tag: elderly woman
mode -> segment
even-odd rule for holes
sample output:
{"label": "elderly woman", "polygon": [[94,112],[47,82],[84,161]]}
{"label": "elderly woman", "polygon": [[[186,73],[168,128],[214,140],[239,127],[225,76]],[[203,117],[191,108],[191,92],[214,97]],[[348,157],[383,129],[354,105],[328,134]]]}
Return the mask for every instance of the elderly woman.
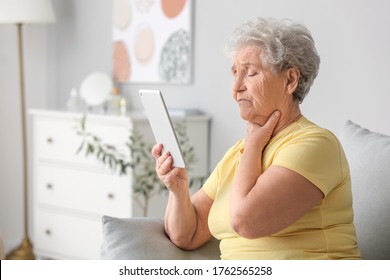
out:
{"label": "elderly woman", "polygon": [[202,188],[190,197],[186,170],[172,167],[172,158],[168,152],[162,153],[162,144],[156,144],[151,152],[156,159],[156,172],[170,191],[165,220],[166,231],[173,243],[181,248],[190,250],[201,246],[213,236],[220,239],[221,259],[360,259],[353,219],[350,175],[347,159],[337,138],[329,131],[319,127],[302,116],[299,105],[304,99],[317,75],[320,61],[310,32],[302,25],[280,20],[258,18],[242,25],[234,32],[228,48],[233,60],[232,73],[234,79],[232,94],[240,109],[240,116],[247,124],[247,136],[228,150]]}

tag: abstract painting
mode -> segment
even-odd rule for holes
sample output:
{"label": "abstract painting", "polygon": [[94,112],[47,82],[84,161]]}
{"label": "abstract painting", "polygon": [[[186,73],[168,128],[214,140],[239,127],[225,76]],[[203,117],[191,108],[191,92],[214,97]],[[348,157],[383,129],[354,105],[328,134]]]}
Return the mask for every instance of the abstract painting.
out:
{"label": "abstract painting", "polygon": [[191,12],[192,0],[113,0],[113,30],[112,34],[113,48],[113,68],[112,73],[114,81],[129,83],[170,83],[185,84],[191,82]]}

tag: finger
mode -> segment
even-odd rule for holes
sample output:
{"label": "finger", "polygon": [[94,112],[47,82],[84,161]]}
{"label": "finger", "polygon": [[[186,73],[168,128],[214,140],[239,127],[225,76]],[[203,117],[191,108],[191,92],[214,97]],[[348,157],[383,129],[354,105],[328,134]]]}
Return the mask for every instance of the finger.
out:
{"label": "finger", "polygon": [[[172,156],[168,155],[167,157],[163,156],[159,158],[159,162],[163,157],[164,159],[158,167],[155,168],[158,170],[159,175],[165,175],[171,171],[172,169],[172,165],[173,161]],[[168,154],[170,153],[164,153],[164,155]]]}
{"label": "finger", "polygon": [[151,152],[154,158],[157,159],[160,157],[161,157],[162,153],[163,145],[161,143],[157,143],[159,144],[154,145]]}
{"label": "finger", "polygon": [[168,158],[170,155],[170,153],[169,152],[165,152],[161,154],[161,156],[156,159],[156,169],[159,169]]}
{"label": "finger", "polygon": [[179,174],[180,170],[181,169],[176,167],[171,170],[171,171],[166,174],[164,178],[164,182],[168,188],[174,185],[177,181],[177,177]]}
{"label": "finger", "polygon": [[278,111],[274,111],[268,119],[264,126],[265,127],[269,129],[273,130],[276,126],[280,117],[280,112]]}

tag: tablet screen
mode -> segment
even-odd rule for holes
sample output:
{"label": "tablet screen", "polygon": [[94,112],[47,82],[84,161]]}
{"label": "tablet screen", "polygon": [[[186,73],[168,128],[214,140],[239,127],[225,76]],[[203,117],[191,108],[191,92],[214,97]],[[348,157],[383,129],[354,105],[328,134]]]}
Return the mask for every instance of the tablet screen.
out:
{"label": "tablet screen", "polygon": [[180,146],[176,135],[166,106],[163,97],[162,93],[158,90],[140,90],[139,93],[154,136],[157,143],[161,143],[163,146],[163,151],[169,151],[173,158],[173,163],[172,165],[176,167],[185,168],[185,162],[183,158]]}

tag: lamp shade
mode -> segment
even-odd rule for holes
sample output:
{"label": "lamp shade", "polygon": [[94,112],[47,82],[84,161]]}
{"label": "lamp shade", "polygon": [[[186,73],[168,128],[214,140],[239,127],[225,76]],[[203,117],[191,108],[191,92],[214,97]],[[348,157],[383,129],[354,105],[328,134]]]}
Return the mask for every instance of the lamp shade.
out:
{"label": "lamp shade", "polygon": [[47,23],[55,21],[55,16],[51,0],[0,0],[0,23]]}

